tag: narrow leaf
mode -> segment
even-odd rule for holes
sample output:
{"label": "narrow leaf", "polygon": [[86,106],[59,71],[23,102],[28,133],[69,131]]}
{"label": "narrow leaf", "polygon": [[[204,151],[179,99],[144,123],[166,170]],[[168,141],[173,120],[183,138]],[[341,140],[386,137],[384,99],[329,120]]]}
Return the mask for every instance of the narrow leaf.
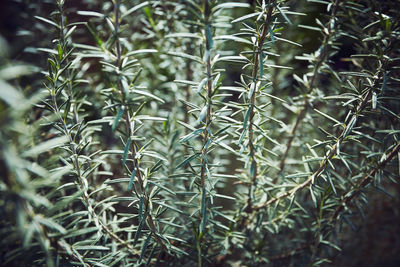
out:
{"label": "narrow leaf", "polygon": [[122,13],[121,19],[122,19],[127,16],[133,13],[137,10],[138,10],[143,7],[148,5],[150,3],[147,1],[144,2],[135,6],[128,10],[123,14]]}
{"label": "narrow leaf", "polygon": [[150,232],[150,233],[144,242],[142,248],[141,253],[139,258],[138,263],[142,263],[141,262],[145,253],[146,249],[148,245],[151,240],[152,234],[152,232]]}
{"label": "narrow leaf", "polygon": [[202,109],[198,118],[197,123],[203,122],[204,118],[206,117],[208,108],[208,104],[206,105],[202,108]]}
{"label": "narrow leaf", "polygon": [[117,113],[116,118],[115,116],[114,122],[112,126],[112,131],[114,131],[118,125],[120,120],[124,113],[124,108],[125,110],[124,106],[122,106],[118,109]]}
{"label": "narrow leaf", "polygon": [[206,191],[204,187],[202,189],[201,209],[201,213],[202,219],[201,223],[200,234],[205,232],[204,231],[206,226],[207,219],[206,208]]}
{"label": "narrow leaf", "polygon": [[34,16],[35,18],[44,22],[48,24],[57,27],[55,28],[59,28],[59,25],[52,21],[42,17],[38,16]]}
{"label": "narrow leaf", "polygon": [[231,22],[234,23],[246,20],[247,19],[260,15],[261,12],[255,12],[257,13],[253,13],[245,15],[236,19]]}
{"label": "narrow leaf", "polygon": [[134,180],[136,173],[137,170],[135,166],[135,169],[132,171],[128,187],[128,190],[131,190],[132,189]]}
{"label": "narrow leaf", "polygon": [[131,142],[131,138],[129,137],[126,143],[124,150],[123,158],[122,161],[123,165],[125,165],[128,154],[130,147]]}

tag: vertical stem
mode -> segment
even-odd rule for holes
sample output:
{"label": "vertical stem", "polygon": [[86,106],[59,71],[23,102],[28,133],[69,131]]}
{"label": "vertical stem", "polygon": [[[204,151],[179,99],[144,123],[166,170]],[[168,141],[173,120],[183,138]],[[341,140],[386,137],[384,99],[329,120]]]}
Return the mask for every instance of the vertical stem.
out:
{"label": "vertical stem", "polygon": [[[64,3],[58,3],[58,7],[60,14],[60,45],[61,47],[64,52],[67,48],[67,41],[65,38],[65,22],[64,7]],[[72,84],[71,73],[69,68],[66,70],[68,82],[67,81],[68,92],[72,110],[73,110],[73,120],[74,124],[77,124],[79,120],[77,111],[75,105],[74,97],[72,88]],[[69,59],[67,57],[65,60],[66,65],[70,64],[69,63]]]}
{"label": "vertical stem", "polygon": [[[257,178],[258,168],[256,158],[256,153],[254,141],[253,124],[254,114],[254,107],[256,103],[255,96],[257,92],[255,90],[251,96],[249,107],[250,111],[249,122],[249,144],[251,163],[251,184],[248,191],[248,200],[246,210],[251,211],[252,203],[252,193],[257,182]],[[258,39],[257,46],[255,47],[254,56],[252,76],[252,82],[254,86],[256,86],[258,79],[259,64],[263,62],[259,62],[260,55],[262,52],[265,39],[268,33],[269,25],[272,15],[273,8],[276,0],[272,0],[268,9],[265,22],[262,27],[262,31]]]}
{"label": "vertical stem", "polygon": [[[192,80],[193,72],[191,68],[191,61],[189,60],[187,60],[186,67],[186,79],[190,81]],[[189,106],[185,105],[184,120],[184,121],[187,125],[189,122],[189,110],[190,110]],[[190,102],[190,85],[187,85],[185,88],[185,101]],[[189,54],[192,54],[193,50],[190,43],[189,42],[186,46],[186,50],[187,50]],[[185,129],[185,135],[189,134],[189,130],[186,126]]]}
{"label": "vertical stem", "polygon": [[115,23],[114,28],[115,26],[115,36],[114,36],[116,45],[117,61],[116,63],[119,70],[120,67],[121,61],[121,47],[119,39],[119,27],[120,27],[119,23],[120,11],[119,12],[120,6],[120,0],[116,0],[115,3],[114,7]]}
{"label": "vertical stem", "polygon": [[[122,104],[126,109],[126,113],[124,114],[126,127],[126,131],[128,138],[132,138],[134,131],[133,126],[131,122],[132,119],[130,113],[129,107],[126,102],[127,102],[127,97],[123,88],[121,77],[121,62],[122,58],[121,45],[119,39],[118,33],[120,26],[119,22],[120,18],[120,0],[115,0],[114,10],[115,22],[114,26],[115,30],[115,41],[116,51],[117,57],[116,62],[118,73],[118,84],[122,97]],[[136,156],[137,154],[137,146],[136,141],[132,140],[130,147],[132,151],[132,157],[134,164],[134,169],[136,169],[136,174],[143,197],[144,197],[145,207],[149,207],[150,198],[144,187],[144,180],[141,172],[139,166],[139,161]],[[155,239],[160,245],[162,249],[166,249],[164,243],[161,239],[157,234],[157,229],[153,218],[150,213],[147,217],[147,222],[150,229],[154,234]]]}
{"label": "vertical stem", "polygon": [[[208,140],[209,136],[208,128],[211,120],[212,106],[212,99],[211,101],[212,93],[212,80],[211,61],[210,56],[209,56],[206,63],[207,79],[208,79],[207,86],[207,101],[206,106],[207,104],[206,125],[206,129],[204,132],[203,143],[203,147],[202,152],[204,156],[207,154],[207,150],[205,146]],[[201,180],[201,184],[202,188],[204,188],[205,172],[205,166],[206,162],[204,162],[204,158],[202,159]],[[206,47],[207,51],[210,51],[208,36],[206,36]]]}
{"label": "vertical stem", "polygon": [[[316,78],[318,75],[318,71],[324,59],[327,54],[329,46],[329,42],[332,32],[332,19],[334,23],[334,21],[337,10],[339,4],[339,0],[335,0],[334,4],[332,8],[330,21],[327,30],[328,34],[325,35],[322,44],[322,50],[315,65],[311,80],[309,86],[307,94],[310,94],[314,90]],[[286,149],[281,160],[279,168],[279,174],[282,173],[285,167],[287,157],[290,150],[296,134],[298,128],[305,116],[307,112],[309,106],[306,97],[305,99],[302,108],[298,116],[297,116],[295,124],[290,134],[286,147]],[[277,180],[277,176],[273,182],[275,183]]]}
{"label": "vertical stem", "polygon": [[52,98],[54,109],[59,121],[62,126],[64,133],[68,138],[69,146],[72,152],[72,163],[77,175],[79,185],[83,188],[83,192],[82,196],[84,204],[86,205],[90,214],[98,223],[102,231],[108,234],[112,239],[116,241],[121,245],[127,247],[130,252],[134,255],[138,255],[138,252],[128,243],[123,240],[116,234],[111,230],[110,230],[106,224],[104,224],[102,220],[98,218],[97,214],[96,214],[92,205],[90,199],[84,179],[82,175],[81,168],[79,164],[79,160],[77,151],[72,138],[71,132],[68,128],[64,120],[61,115],[57,102],[55,94],[53,89]]}
{"label": "vertical stem", "polygon": [[[120,21],[120,0],[115,0],[114,10],[115,22],[114,26],[115,30],[114,36],[115,35],[116,60],[116,64],[118,71],[118,83],[119,89],[122,95],[122,104],[127,109],[125,115],[124,113],[127,134],[128,138],[132,137],[134,130],[131,123],[131,119],[130,112],[127,105],[125,92],[123,89],[121,78],[121,57],[122,59],[121,48],[118,33],[120,26],[119,19]],[[131,148],[133,152],[132,156],[134,163],[134,168],[136,168],[136,172],[141,189],[142,193],[144,191],[143,184],[143,179],[139,167],[139,163],[136,157],[137,151],[136,143],[133,140],[131,143]]]}
{"label": "vertical stem", "polygon": [[205,182],[205,177],[206,167],[208,163],[206,161],[207,150],[206,145],[210,136],[208,131],[211,120],[212,108],[212,76],[211,59],[210,52],[212,48],[211,43],[209,31],[211,26],[209,20],[209,9],[208,0],[204,0],[204,22],[205,26],[206,46],[206,53],[208,53],[206,60],[206,73],[208,81],[207,82],[207,99],[206,103],[207,107],[206,120],[206,125],[203,138],[203,143],[201,165],[201,170],[200,179],[202,201],[201,202],[201,222],[199,234],[199,237],[197,241],[198,257],[198,266],[201,267],[202,266],[201,247],[201,240],[206,221],[206,212],[207,200]]}

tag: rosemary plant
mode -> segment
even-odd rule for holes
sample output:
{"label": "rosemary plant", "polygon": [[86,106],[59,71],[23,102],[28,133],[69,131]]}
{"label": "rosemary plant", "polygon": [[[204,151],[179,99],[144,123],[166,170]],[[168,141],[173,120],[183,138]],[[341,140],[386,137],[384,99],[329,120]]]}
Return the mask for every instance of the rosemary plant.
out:
{"label": "rosemary plant", "polygon": [[[365,265],[369,258],[348,258],[346,250],[364,230],[374,226],[374,207],[381,205],[395,209],[400,196],[399,186],[400,120],[399,96],[400,22],[398,1],[353,0],[265,0],[245,1],[195,0],[166,1],[86,0],[23,1],[13,0],[7,8],[18,13],[19,19],[11,29],[1,26],[0,47],[0,237],[2,266],[276,266]],[[386,264],[399,263],[398,253],[392,253],[385,259]],[[371,259],[382,258],[377,250],[368,254]],[[392,227],[392,237],[399,234]],[[394,242],[393,251],[400,249]]]}

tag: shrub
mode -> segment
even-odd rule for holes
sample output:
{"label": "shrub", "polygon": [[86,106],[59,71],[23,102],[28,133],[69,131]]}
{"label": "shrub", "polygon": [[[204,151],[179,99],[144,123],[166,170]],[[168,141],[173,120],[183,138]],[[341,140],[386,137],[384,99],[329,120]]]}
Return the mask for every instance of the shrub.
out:
{"label": "shrub", "polygon": [[[230,2],[212,0],[150,1],[56,1],[10,2],[9,10],[22,10],[15,34],[8,33],[9,43],[23,42],[22,52],[12,47],[1,55],[0,89],[1,243],[1,256],[5,265],[92,266],[158,265],[173,266],[206,266],[321,265],[340,255],[343,237],[349,235],[347,227],[354,228],[370,205],[369,199],[375,190],[386,192],[398,179],[399,127],[399,24],[398,1],[361,1],[319,0],[297,1],[274,0]],[[2,38],[1,52],[8,46]]]}

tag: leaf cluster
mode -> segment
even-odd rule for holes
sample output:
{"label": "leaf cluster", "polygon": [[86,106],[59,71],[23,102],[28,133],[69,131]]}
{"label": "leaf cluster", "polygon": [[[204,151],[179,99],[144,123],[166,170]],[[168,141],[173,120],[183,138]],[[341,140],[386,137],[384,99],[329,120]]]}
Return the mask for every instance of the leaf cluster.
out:
{"label": "leaf cluster", "polygon": [[399,96],[400,23],[397,1],[306,0],[298,1],[276,0],[240,1],[198,0],[164,1],[84,1],[80,4],[66,0],[17,3],[34,12],[34,18],[23,12],[16,37],[29,40],[23,52],[14,57],[5,39],[0,38],[0,168],[1,256],[4,265],[91,266],[280,266],[284,265],[317,266],[332,262],[340,253],[348,228],[355,229],[368,211],[373,190],[390,193],[399,176]]}

